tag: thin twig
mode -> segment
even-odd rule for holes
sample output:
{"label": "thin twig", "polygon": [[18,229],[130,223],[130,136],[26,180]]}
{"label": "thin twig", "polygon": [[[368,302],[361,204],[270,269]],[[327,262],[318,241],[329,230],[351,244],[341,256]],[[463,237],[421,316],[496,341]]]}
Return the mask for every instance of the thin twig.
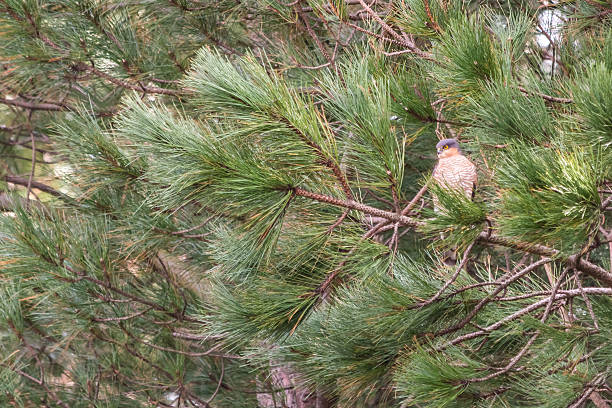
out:
{"label": "thin twig", "polygon": [[224,376],[224,370],[225,372],[224,364],[224,360],[221,360],[221,371],[219,380],[216,388],[214,392],[209,399],[205,400],[206,404],[209,404],[216,396],[220,389]]}
{"label": "thin twig", "polygon": [[403,45],[411,49],[414,54],[429,60],[433,60],[433,55],[425,52],[421,50],[413,44],[409,42],[403,37],[382,20],[378,14],[373,11],[363,0],[359,0],[360,4],[373,19],[380,24],[384,31],[388,32],[397,41]]}
{"label": "thin twig", "polygon": [[413,198],[401,212],[400,215],[404,216],[407,215],[414,206],[427,190],[428,188],[429,182],[428,182],[419,190]]}
{"label": "thin twig", "polygon": [[81,70],[89,72],[95,75],[123,88],[154,94],[162,94],[176,96],[185,95],[191,93],[189,89],[177,90],[155,87],[145,86],[141,84],[136,85],[114,77],[102,71],[83,63],[82,63],[77,66]]}
{"label": "thin twig", "polygon": [[592,381],[587,385],[585,390],[575,403],[568,406],[568,408],[578,408],[582,406],[582,405],[596,389],[600,385],[604,382],[607,376],[607,373],[600,373],[594,377]]}
{"label": "thin twig", "polygon": [[573,99],[568,98],[556,97],[555,97],[538,92],[534,91],[530,91],[525,88],[521,86],[516,87],[523,93],[527,95],[535,95],[540,97],[545,100],[552,102],[561,103],[573,103]]}
{"label": "thin twig", "polygon": [[509,278],[499,281],[499,286],[491,293],[480,301],[460,322],[436,334],[441,335],[447,334],[462,328],[474,318],[479,311],[496,297],[496,295],[500,293],[512,283],[534,270],[540,266],[553,261],[549,258],[544,258],[528,266],[519,272]]}
{"label": "thin twig", "polygon": [[58,104],[46,103],[34,103],[16,99],[12,99],[0,98],[0,104],[2,104],[20,107],[32,110],[37,110],[58,111],[67,110],[67,108]]}
{"label": "thin twig", "polygon": [[[512,314],[480,330],[460,336],[446,343],[437,349],[440,351],[450,346],[458,344],[463,342],[489,333],[497,329],[503,325],[509,322],[525,315],[535,310],[548,304],[550,297],[548,297],[519,310]],[[584,288],[584,293],[611,296],[612,294],[612,289],[608,288]],[[568,290],[557,294],[557,298],[554,300],[561,300],[581,295],[581,290],[576,289],[574,290]]]}
{"label": "thin twig", "polygon": [[295,4],[294,8],[296,12],[304,24],[307,32],[330,65],[339,75],[339,72],[337,68],[334,60],[329,54],[329,53],[323,44],[310,25],[308,17],[304,15],[299,4]]}
{"label": "thin twig", "polygon": [[463,268],[467,262],[470,252],[476,241],[473,241],[467,248],[464,253],[461,262],[458,266],[453,274],[450,279],[448,279],[445,283],[434,296],[425,302],[421,303],[421,307],[426,306],[434,302],[439,299],[443,292],[456,280],[460,273]]}
{"label": "thin twig", "polygon": [[208,217],[205,221],[198,225],[185,229],[177,231],[171,232],[169,232],[169,234],[174,235],[180,235],[193,231],[202,227],[208,224],[213,218],[217,216],[216,214],[211,215],[213,216]]}
{"label": "thin twig", "polygon": [[607,241],[608,239],[609,255],[610,272],[612,272],[612,230],[608,232],[602,227],[599,228],[600,231],[604,236]]}
{"label": "thin twig", "polygon": [[[475,382],[483,382],[501,375],[510,371],[520,360],[527,352],[531,346],[540,335],[540,330],[537,330],[531,337],[525,345],[509,362],[506,366],[496,372],[495,372],[483,377],[470,379],[466,381],[472,383]],[[557,292],[561,285],[570,268],[565,268],[565,269],[557,281],[550,295],[550,300],[540,320],[541,324],[545,322],[550,314]]]}
{"label": "thin twig", "polygon": [[599,329],[598,320],[595,314],[591,303],[589,298],[588,297],[584,292],[584,290],[582,286],[581,281],[580,273],[577,271],[575,271],[574,278],[576,283],[578,287],[581,292],[581,295],[586,305],[589,312],[590,316],[593,321],[594,326],[597,331],[599,331]]}
{"label": "thin twig", "polygon": [[338,219],[338,220],[333,223],[328,229],[328,233],[331,234],[335,228],[341,224],[350,212],[350,209],[346,209]]}
{"label": "thin twig", "polygon": [[[69,197],[60,192],[45,184],[35,181],[31,181],[31,187],[42,191],[60,198],[67,198]],[[18,176],[10,175],[6,175],[3,179],[7,182],[24,186],[28,186],[28,179]]]}
{"label": "thin twig", "polygon": [[36,162],[36,150],[34,134],[33,132],[30,132],[31,140],[32,152],[32,156],[31,169],[27,185],[26,196],[26,210],[29,210],[30,196],[32,187],[32,183],[34,175]]}
{"label": "thin twig", "polygon": [[92,318],[92,321],[99,322],[103,322],[120,321],[129,320],[140,316],[145,314],[153,308],[150,307],[142,311],[129,315],[119,317],[101,318],[95,318],[97,317]]}

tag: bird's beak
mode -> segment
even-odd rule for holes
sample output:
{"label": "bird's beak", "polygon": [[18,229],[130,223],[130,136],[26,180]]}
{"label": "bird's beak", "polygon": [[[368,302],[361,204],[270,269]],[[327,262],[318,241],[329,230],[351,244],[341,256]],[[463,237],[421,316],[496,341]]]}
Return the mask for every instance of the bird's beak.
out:
{"label": "bird's beak", "polygon": [[442,152],[442,150],[438,149],[437,148],[437,153],[439,156]]}

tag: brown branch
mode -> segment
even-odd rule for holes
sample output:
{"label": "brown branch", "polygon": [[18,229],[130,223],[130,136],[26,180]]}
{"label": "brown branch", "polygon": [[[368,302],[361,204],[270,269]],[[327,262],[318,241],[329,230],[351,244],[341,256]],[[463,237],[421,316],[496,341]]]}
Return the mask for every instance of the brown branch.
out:
{"label": "brown branch", "polygon": [[384,36],[373,32],[363,28],[358,25],[348,22],[344,22],[345,24],[354,29],[358,31],[368,35],[376,38],[380,40],[389,42],[405,46],[404,42],[401,42],[393,38],[384,37]]}
{"label": "brown branch", "polygon": [[561,256],[562,254],[558,250],[538,244],[533,244],[519,241],[515,241],[492,234],[489,235],[488,232],[481,232],[479,236],[479,241],[488,244],[492,244],[507,247],[542,256],[560,258],[567,266],[572,266],[581,271],[586,273],[594,278],[612,286],[612,273],[608,272],[599,266],[583,259],[577,255],[572,255],[566,258]]}
{"label": "brown branch", "polygon": [[225,369],[224,362],[225,361],[221,360],[221,371],[219,380],[216,388],[212,395],[204,402],[208,404],[215,398],[219,391],[221,387],[224,376]]}
{"label": "brown branch", "polygon": [[594,326],[597,331],[599,331],[599,327],[597,318],[595,314],[591,303],[589,297],[585,294],[581,283],[581,279],[580,274],[576,270],[574,275],[575,281],[579,290],[581,291],[581,295],[589,312],[590,316],[593,321]]}
{"label": "brown branch", "polygon": [[586,354],[583,355],[578,359],[565,365],[562,369],[563,370],[570,372],[574,372],[575,369],[577,365],[588,360],[589,359],[599,351],[604,348],[609,346],[611,344],[608,342],[604,342]]}
{"label": "brown branch", "polygon": [[104,342],[116,345],[121,350],[126,350],[130,354],[152,367],[156,369],[161,373],[165,375],[171,381],[175,380],[174,376],[169,372],[151,361],[146,357],[141,354],[132,348],[128,342],[122,343],[109,337],[104,336],[96,330],[92,329],[89,330],[95,337]]}
{"label": "brown branch", "polygon": [[66,110],[70,109],[64,106],[58,104],[50,103],[34,103],[16,99],[12,99],[0,98],[0,104],[2,104],[20,107],[32,110],[60,111]]}
{"label": "brown branch", "polygon": [[[480,233],[477,238],[479,242],[486,244],[511,248],[545,257],[558,258],[568,266],[572,266],[598,280],[604,282],[608,285],[612,286],[612,274],[601,267],[583,259],[577,254],[566,257],[563,256],[560,251],[543,245],[520,241],[513,240],[493,234],[488,230]],[[294,188],[293,190],[296,195],[341,207],[359,211],[377,217],[385,218],[391,222],[396,222],[402,225],[414,227],[421,227],[426,224],[422,221],[396,213],[383,210],[360,203],[353,200],[343,200],[333,197],[308,191],[300,188]]]}
{"label": "brown branch", "polygon": [[61,266],[74,274],[77,278],[73,279],[67,278],[64,279],[71,282],[76,282],[82,280],[86,280],[134,301],[149,306],[153,309],[159,311],[183,321],[187,321],[197,323],[204,323],[200,320],[188,317],[178,311],[172,312],[163,307],[158,304],[115,287],[108,283],[85,274],[85,272],[77,271],[65,264]]}
{"label": "brown branch", "polygon": [[404,49],[402,50],[390,52],[382,51],[383,55],[388,56],[393,56],[405,54],[409,53],[413,53],[413,50],[411,49]]}
{"label": "brown branch", "polygon": [[[28,9],[24,6],[23,10],[29,23],[34,30],[36,37],[43,41],[46,44],[57,50],[61,50],[61,48],[47,37],[41,33],[32,16]],[[2,2],[6,7],[5,11],[12,17],[17,21],[23,22],[24,19],[14,12],[11,7],[6,1],[7,0],[2,0]]]}
{"label": "brown branch", "polygon": [[353,200],[346,200],[346,201],[329,196],[310,192],[300,188],[295,188],[294,193],[299,196],[312,199],[316,201],[323,202],[342,207],[351,209],[375,216],[384,218],[390,221],[401,223],[403,225],[407,225],[415,227],[424,225],[424,223],[406,216],[402,216],[398,214],[362,204]]}
{"label": "brown branch", "polygon": [[138,339],[138,341],[150,347],[158,350],[163,351],[195,357],[208,356],[225,358],[226,359],[244,359],[241,356],[232,354],[220,353],[215,351],[220,345],[212,346],[208,351],[202,352],[188,352],[171,348],[156,345],[152,343],[148,342],[144,340]]}
{"label": "brown branch", "polygon": [[350,211],[350,209],[346,209],[341,215],[328,229],[328,233],[330,233],[331,234],[335,228],[339,226],[344,220],[346,218]]}
{"label": "brown branch", "polygon": [[433,55],[422,51],[413,44],[409,42],[403,37],[382,20],[363,0],[358,1],[365,10],[374,20],[380,24],[384,31],[388,32],[397,41],[409,49],[411,49],[414,54],[429,60],[433,60]]}
{"label": "brown branch", "polygon": [[[42,191],[57,197],[62,198],[69,198],[66,195],[45,184],[32,180],[31,183],[31,187]],[[28,179],[22,178],[24,177],[10,175],[6,175],[3,179],[7,182],[28,187]]]}
{"label": "brown branch", "polygon": [[408,215],[409,212],[423,195],[427,190],[429,183],[426,183],[416,194],[414,197],[401,212],[400,215],[405,216],[403,215]]}
{"label": "brown branch", "polygon": [[487,381],[493,378],[497,377],[510,371],[526,353],[529,349],[535,340],[539,337],[540,333],[538,330],[536,333],[534,333],[525,345],[509,362],[506,366],[499,370],[486,376],[477,378],[472,378],[464,381],[466,383],[474,383]]}
{"label": "brown branch", "polygon": [[329,54],[329,53],[310,25],[308,18],[303,13],[299,4],[295,4],[294,8],[299,17],[303,22],[307,32],[314,41],[317,47],[321,52],[331,66],[338,73],[339,73],[334,60]]}
{"label": "brown branch", "polygon": [[[489,333],[497,329],[503,325],[548,304],[550,297],[532,304],[480,330],[460,336],[448,342],[439,348],[438,350],[442,350],[450,346],[458,344],[463,342]],[[608,288],[584,288],[584,293],[600,295],[612,296],[612,289]],[[568,290],[558,294],[554,300],[560,300],[581,295],[581,292],[578,288],[574,290]]]}
{"label": "brown branch", "polygon": [[454,325],[435,334],[437,335],[444,335],[461,329],[473,319],[481,309],[489,303],[500,293],[512,283],[534,270],[540,266],[553,261],[549,258],[544,258],[528,266],[514,275],[506,279],[499,281],[499,285],[495,290],[480,301],[461,321]]}
{"label": "brown branch", "polygon": [[608,239],[609,264],[610,262],[610,272],[612,272],[612,231],[608,232],[602,227],[599,228],[600,231],[604,236],[607,241]]}
{"label": "brown branch", "polygon": [[353,200],[354,198],[346,177],[344,173],[337,163],[331,158],[327,157],[322,148],[288,120],[284,117],[277,117],[275,118],[288,127],[300,137],[308,146],[314,150],[321,160],[321,163],[330,169],[340,184],[341,187],[348,200]]}
{"label": "brown branch", "polygon": [[545,100],[552,102],[561,103],[573,103],[573,99],[567,98],[555,97],[538,92],[534,91],[530,91],[525,88],[521,86],[516,87],[523,93],[527,95],[533,95],[538,96]]}
{"label": "brown branch", "polygon": [[16,327],[10,318],[7,323],[12,332],[15,334],[23,345],[31,351],[40,369],[40,378],[39,380],[18,369],[12,368],[11,369],[20,375],[34,382],[40,386],[42,386],[46,393],[60,406],[64,408],[69,408],[69,406],[59,398],[55,392],[50,389],[45,383],[45,379],[43,367],[38,355],[42,351],[28,343],[22,333]]}
{"label": "brown branch", "polygon": [[372,191],[374,190],[368,189],[365,194],[368,195],[372,196],[375,200],[388,205],[389,207],[393,207],[394,205],[395,204],[391,201],[379,196]]}
{"label": "brown branch", "polygon": [[216,338],[216,336],[203,335],[199,335],[177,331],[176,331],[172,333],[172,337],[182,338],[190,340],[195,340],[200,341],[207,340],[212,338]]}
{"label": "brown branch", "polygon": [[140,343],[157,350],[195,357],[207,356],[218,357],[229,359],[242,359],[242,357],[238,355],[227,354],[218,352],[215,351],[222,345],[220,344],[216,345],[204,352],[190,352],[179,350],[173,348],[161,346],[152,343],[142,339],[136,336],[132,333],[127,330],[123,327],[121,327],[124,332],[131,338]]}
{"label": "brown branch", "polygon": [[162,94],[175,96],[179,96],[189,94],[190,90],[175,90],[163,88],[147,86],[140,84],[133,84],[123,80],[114,77],[102,71],[81,62],[77,67],[83,71],[89,72],[95,75],[123,88],[154,94]]}
{"label": "brown branch", "polygon": [[[331,284],[335,279],[341,271],[346,264],[350,256],[357,250],[357,246],[354,246],[345,256],[343,260],[339,264],[333,271],[327,275],[325,280],[315,289],[314,294],[319,295],[322,300],[326,299],[329,292],[329,288]],[[393,228],[393,226],[389,226],[389,221],[383,220],[373,227],[362,236],[359,241],[360,242],[366,239],[368,239],[375,235],[382,230],[386,228]]]}
{"label": "brown branch", "polygon": [[475,241],[468,246],[463,255],[461,262],[456,269],[453,275],[445,283],[433,297],[426,301],[421,304],[421,308],[422,307],[426,306],[436,301],[442,294],[457,278],[459,274],[467,262],[470,252],[472,248],[475,243]]}
{"label": "brown branch", "polygon": [[594,378],[590,383],[586,385],[586,388],[579,398],[572,404],[567,407],[570,408],[577,408],[581,407],[584,402],[589,398],[592,393],[596,391],[596,388],[600,385],[604,383],[607,377],[607,373],[600,373],[594,377]]}
{"label": "brown branch", "polygon": [[434,19],[430,9],[429,1],[427,0],[423,0],[425,10],[432,28],[437,32],[439,33],[441,32],[441,28],[440,27]]}
{"label": "brown branch", "polygon": [[170,232],[169,233],[173,235],[180,235],[191,232],[204,226],[208,224],[213,218],[217,216],[217,214],[213,214],[213,215],[209,217],[203,222],[202,223],[192,227],[178,231]]}
{"label": "brown branch", "polygon": [[148,308],[144,310],[130,315],[118,317],[102,318],[95,318],[97,317],[92,318],[92,321],[99,322],[100,322],[122,321],[132,319],[139,316],[143,315],[152,309],[150,306],[149,308]]}
{"label": "brown branch", "polygon": [[[0,192],[0,211],[14,212],[18,207],[25,208],[26,206],[26,200],[22,197],[12,196],[4,192]],[[39,210],[45,214],[47,214],[47,209],[40,201],[30,200],[30,205],[35,207]]]}
{"label": "brown branch", "polygon": [[34,377],[26,373],[19,369],[10,367],[10,366],[4,364],[5,366],[6,367],[10,369],[16,373],[29,380],[35,383],[40,386],[41,385],[43,384],[42,380],[37,379]]}
{"label": "brown branch", "polygon": [[[486,376],[478,378],[473,378],[466,381],[470,383],[479,382],[483,382],[509,372],[520,360],[524,356],[535,341],[539,336],[541,332],[537,330],[518,353],[512,358],[506,366],[499,370]],[[541,323],[545,323],[549,315],[557,293],[562,283],[570,268],[565,268],[565,269],[554,286],[550,295],[550,299],[540,320]]]}
{"label": "brown branch", "polygon": [[[27,184],[26,197],[26,211],[29,210],[30,196],[32,188],[32,183],[34,175],[36,163],[36,151],[35,140],[33,132],[30,132],[31,140],[31,169],[28,180]],[[29,120],[30,115],[27,119]]]}
{"label": "brown branch", "polygon": [[608,408],[610,407],[606,400],[603,399],[600,394],[596,391],[593,391],[589,397],[589,398],[597,408]]}

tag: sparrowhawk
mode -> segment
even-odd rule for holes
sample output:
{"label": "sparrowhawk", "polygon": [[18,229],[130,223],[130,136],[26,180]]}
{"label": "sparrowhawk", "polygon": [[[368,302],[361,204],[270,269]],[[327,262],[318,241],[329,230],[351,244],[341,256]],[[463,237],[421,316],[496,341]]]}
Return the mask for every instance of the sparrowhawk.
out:
{"label": "sparrowhawk", "polygon": [[[433,178],[442,188],[455,190],[463,192],[467,198],[472,198],[477,179],[476,167],[467,157],[463,155],[456,139],[444,139],[437,143],[436,147],[439,160],[433,172]],[[437,199],[434,198],[434,207],[437,207]]]}

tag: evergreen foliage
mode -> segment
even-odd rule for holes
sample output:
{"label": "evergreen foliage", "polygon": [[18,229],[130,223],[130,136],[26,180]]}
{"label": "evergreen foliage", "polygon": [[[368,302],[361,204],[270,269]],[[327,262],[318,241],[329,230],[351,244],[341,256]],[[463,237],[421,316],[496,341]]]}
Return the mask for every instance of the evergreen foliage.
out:
{"label": "evergreen foliage", "polygon": [[[0,405],[31,407],[416,407],[607,407],[612,397],[612,7],[607,2],[581,0],[547,3],[516,1],[411,0],[388,2],[357,0],[240,1],[232,0],[0,0]],[[474,198],[436,184],[431,177],[438,140],[456,137],[480,174]]]}

